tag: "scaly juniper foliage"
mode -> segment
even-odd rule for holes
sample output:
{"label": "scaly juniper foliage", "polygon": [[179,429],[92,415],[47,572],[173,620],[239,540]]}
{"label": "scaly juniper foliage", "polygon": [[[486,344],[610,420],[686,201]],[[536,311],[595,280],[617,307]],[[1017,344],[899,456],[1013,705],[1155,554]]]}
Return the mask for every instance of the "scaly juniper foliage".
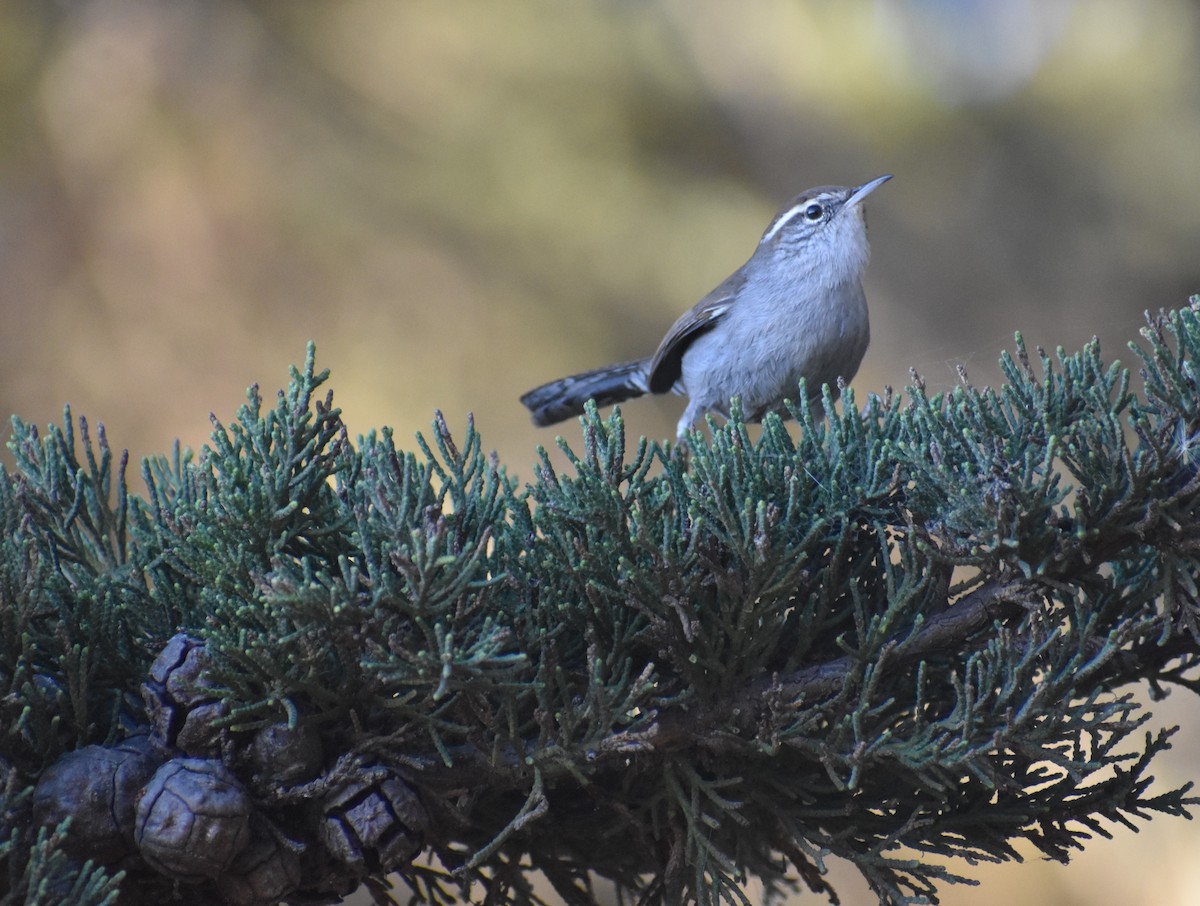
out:
{"label": "scaly juniper foliage", "polygon": [[[802,886],[837,901],[823,874],[830,853],[854,862],[883,903],[929,902],[971,862],[1017,859],[1020,839],[1063,862],[1091,836],[1156,813],[1187,815],[1188,789],[1152,791],[1148,770],[1170,733],[1148,734],[1135,687],[1195,689],[1200,647],[1200,297],[1144,329],[1144,393],[1092,343],[1075,355],[1004,355],[1005,386],[927,396],[918,378],[906,394],[795,410],[798,428],[769,417],[755,441],[737,416],[682,456],[645,439],[627,449],[620,418],[589,412],[563,471],[542,451],[532,483],[522,486],[486,455],[470,422],[457,444],[442,419],[406,453],[385,429],[351,443],[310,355],[270,409],[254,388],[232,424],[215,423],[211,447],[144,463],[145,497],[133,494],[103,432],[71,417],[45,434],[14,420],[15,472],[0,475],[0,903],[311,902],[368,884],[383,901],[390,869],[417,902],[538,903],[529,875],[543,871],[566,904],[593,904],[593,878],[611,878],[623,903],[746,903],[743,882],[758,877],[772,893]],[[103,807],[107,827],[89,829],[67,778],[87,754],[110,766],[118,805]],[[171,800],[169,790],[224,848],[173,861],[172,839],[151,838]]]}

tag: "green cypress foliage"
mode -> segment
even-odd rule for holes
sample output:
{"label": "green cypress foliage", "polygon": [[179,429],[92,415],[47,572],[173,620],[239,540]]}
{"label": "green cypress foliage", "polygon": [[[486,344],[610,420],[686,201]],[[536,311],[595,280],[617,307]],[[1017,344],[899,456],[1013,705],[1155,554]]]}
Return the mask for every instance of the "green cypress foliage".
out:
{"label": "green cypress foliage", "polygon": [[[1005,385],[928,396],[918,377],[906,393],[794,409],[794,427],[773,416],[752,436],[737,414],[683,451],[644,440],[628,447],[619,415],[586,414],[579,446],[560,441],[566,469],[541,450],[531,483],[518,483],[489,455],[470,422],[456,441],[441,416],[407,453],[386,429],[351,442],[310,353],[271,408],[254,387],[231,425],[215,422],[210,446],[143,464],[144,496],[127,489],[126,462],[72,413],[45,434],[14,419],[15,472],[0,471],[0,903],[112,903],[117,894],[188,902],[186,890],[138,860],[100,866],[70,847],[70,825],[34,828],[30,792],[47,767],[68,752],[142,731],[148,718],[139,692],[160,649],[180,630],[203,643],[221,761],[251,790],[256,822],[276,823],[301,853],[317,853],[322,838],[303,832],[306,809],[351,770],[378,765],[416,793],[428,817],[425,857],[398,870],[418,902],[539,903],[529,876],[541,870],[566,904],[593,904],[596,878],[614,881],[623,903],[748,903],[743,885],[756,877],[773,893],[801,887],[835,899],[823,873],[829,854],[851,860],[883,903],[927,903],[977,861],[1018,860],[1020,840],[1063,862],[1090,837],[1159,813],[1186,816],[1196,798],[1153,786],[1149,770],[1171,733],[1148,733],[1136,686],[1196,688],[1200,648],[1200,296],[1187,308],[1148,320],[1140,389],[1092,343],[1076,354],[1004,355]],[[322,753],[316,774],[294,783],[262,784],[247,753],[257,732],[281,724],[316,735]],[[347,874],[386,896],[368,864]]]}

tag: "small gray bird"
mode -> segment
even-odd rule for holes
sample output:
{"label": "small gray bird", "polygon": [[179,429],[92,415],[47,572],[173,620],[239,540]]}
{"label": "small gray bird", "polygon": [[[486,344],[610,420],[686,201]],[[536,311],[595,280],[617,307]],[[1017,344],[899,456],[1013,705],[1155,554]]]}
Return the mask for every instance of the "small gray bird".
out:
{"label": "small gray bird", "polygon": [[601,407],[647,394],[671,391],[688,396],[688,403],[676,429],[681,441],[690,427],[708,410],[728,416],[730,400],[739,396],[747,421],[760,421],[769,411],[783,412],[782,401],[797,396],[799,380],[805,379],[810,398],[817,398],[826,383],[837,396],[837,379],[852,380],[869,344],[868,308],[861,282],[869,254],[863,199],[892,176],[884,175],[856,187],[817,187],[801,193],[785,206],[767,228],[752,256],[744,265],[675,322],[653,356],[565,377],[531,390],[520,398],[540,427],[583,413],[585,402],[593,398]]}

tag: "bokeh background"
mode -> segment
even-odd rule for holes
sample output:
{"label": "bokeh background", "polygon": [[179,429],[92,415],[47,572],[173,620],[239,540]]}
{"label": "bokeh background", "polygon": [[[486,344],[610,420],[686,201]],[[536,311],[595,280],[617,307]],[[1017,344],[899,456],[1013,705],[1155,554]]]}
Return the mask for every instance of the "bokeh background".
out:
{"label": "bokeh background", "polygon": [[[650,352],[674,318],[746,259],[777,206],[804,187],[896,174],[869,202],[874,254],[867,280],[874,340],[854,385],[860,394],[906,383],[914,366],[935,390],[953,386],[961,363],[978,384],[998,381],[997,356],[1019,328],[1030,343],[1074,350],[1096,334],[1109,354],[1127,361],[1145,309],[1181,306],[1200,286],[1200,12],[1192,0],[578,0],[374,0],[239,2],[232,0],[0,0],[0,413],[55,422],[68,401],[135,457],[206,442],[211,411],[228,421],[254,381],[270,396],[313,338],[352,433],[391,424],[403,443],[441,408],[460,431],[469,414],[513,474],[529,476],[536,446],[556,433],[533,428],[516,398],[526,389],[560,374]],[[946,889],[946,904],[1192,904],[1200,901],[1200,833],[1184,820],[1164,818],[1090,845],[1069,868],[1041,862],[971,869],[983,887]],[[1163,785],[1200,777],[1200,708],[1178,693],[1156,709],[1163,722],[1188,726],[1158,776]],[[659,398],[625,406],[631,433],[670,436],[681,403]],[[838,868],[845,904],[870,902],[864,886]]]}

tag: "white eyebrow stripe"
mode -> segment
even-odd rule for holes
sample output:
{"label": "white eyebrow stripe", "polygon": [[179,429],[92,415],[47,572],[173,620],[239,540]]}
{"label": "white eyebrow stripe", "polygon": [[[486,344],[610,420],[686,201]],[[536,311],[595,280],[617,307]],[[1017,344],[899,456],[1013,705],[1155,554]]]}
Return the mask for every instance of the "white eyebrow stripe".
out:
{"label": "white eyebrow stripe", "polygon": [[780,215],[764,235],[760,243],[767,242],[788,222],[796,215],[813,203],[813,199],[807,199],[794,206],[784,213]]}

